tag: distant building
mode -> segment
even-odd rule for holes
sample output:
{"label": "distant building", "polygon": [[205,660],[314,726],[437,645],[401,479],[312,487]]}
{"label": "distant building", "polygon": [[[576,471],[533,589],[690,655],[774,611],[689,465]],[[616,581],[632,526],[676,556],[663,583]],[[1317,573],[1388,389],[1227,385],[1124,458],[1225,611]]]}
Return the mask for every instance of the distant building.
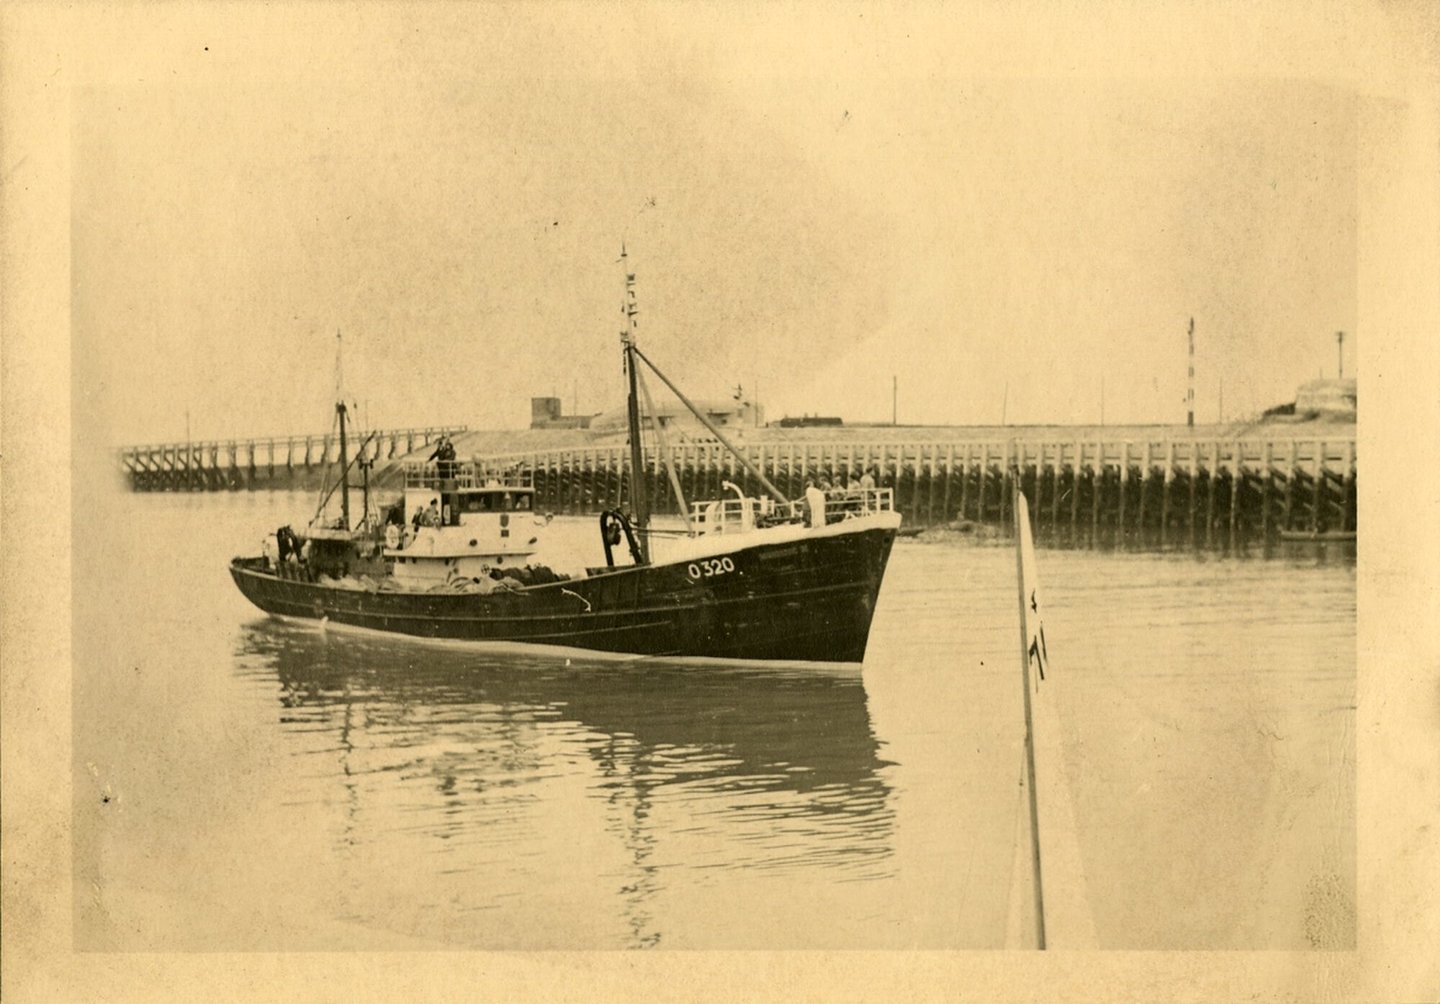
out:
{"label": "distant building", "polygon": [[585,429],[590,427],[594,416],[586,415],[563,415],[562,399],[555,397],[532,397],[532,415],[530,428],[535,429]]}
{"label": "distant building", "polygon": [[1294,411],[1301,415],[1317,415],[1322,417],[1355,419],[1357,414],[1357,381],[1353,379],[1318,379],[1301,385],[1297,392]]}
{"label": "distant building", "polygon": [[[763,407],[754,402],[738,398],[721,400],[709,399],[692,402],[714,426],[725,433],[763,426]],[[675,436],[677,442],[713,438],[703,424],[682,404],[678,402],[657,403],[657,416],[642,415],[642,428],[651,429],[656,421],[664,432]],[[628,426],[627,410],[624,406],[599,414],[590,425],[591,431],[601,434],[626,433]]]}
{"label": "distant building", "polygon": [[1295,401],[1274,406],[1263,411],[1263,419],[1279,422],[1300,422],[1322,419],[1355,422],[1357,415],[1357,381],[1353,379],[1318,379],[1303,384],[1298,388]]}

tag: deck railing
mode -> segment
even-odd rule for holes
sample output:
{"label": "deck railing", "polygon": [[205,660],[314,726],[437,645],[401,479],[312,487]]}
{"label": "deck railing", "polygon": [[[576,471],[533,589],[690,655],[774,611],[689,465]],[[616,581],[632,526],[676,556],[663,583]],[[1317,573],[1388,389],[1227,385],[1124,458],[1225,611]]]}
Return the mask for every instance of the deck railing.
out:
{"label": "deck railing", "polygon": [[[741,498],[731,495],[716,499],[697,501],[690,504],[690,524],[697,533],[744,532],[770,523],[810,521],[810,502],[804,498],[782,503],[767,496]],[[888,488],[857,488],[850,489],[831,489],[824,492],[824,519],[828,523],[894,509],[894,492]]]}
{"label": "deck railing", "polygon": [[451,462],[405,461],[402,466],[405,487],[438,489],[448,487],[457,489],[498,488],[509,490],[533,490],[533,480],[528,472],[511,468],[503,468],[476,462]]}

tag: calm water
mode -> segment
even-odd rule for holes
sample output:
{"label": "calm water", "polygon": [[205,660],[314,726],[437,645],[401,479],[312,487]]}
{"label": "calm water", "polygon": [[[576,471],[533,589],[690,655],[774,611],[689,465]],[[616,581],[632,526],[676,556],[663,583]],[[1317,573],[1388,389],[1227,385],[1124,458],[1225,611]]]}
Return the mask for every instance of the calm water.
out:
{"label": "calm water", "polygon": [[[541,657],[300,626],[267,619],[239,596],[224,569],[230,555],[256,551],[262,530],[306,516],[310,497],[281,494],[179,496],[118,495],[86,501],[107,533],[75,550],[76,939],[80,948],[248,950],[386,947],[567,948],[1004,947],[1012,882],[1022,744],[1013,550],[960,538],[897,543],[862,672]],[[1039,560],[1063,763],[1052,764],[1070,793],[1081,876],[1047,875],[1058,891],[1083,889],[1101,948],[1293,948],[1353,946],[1355,582],[1354,563],[1305,549],[1268,560],[1042,549]],[[592,520],[557,526],[561,534],[589,542]]]}

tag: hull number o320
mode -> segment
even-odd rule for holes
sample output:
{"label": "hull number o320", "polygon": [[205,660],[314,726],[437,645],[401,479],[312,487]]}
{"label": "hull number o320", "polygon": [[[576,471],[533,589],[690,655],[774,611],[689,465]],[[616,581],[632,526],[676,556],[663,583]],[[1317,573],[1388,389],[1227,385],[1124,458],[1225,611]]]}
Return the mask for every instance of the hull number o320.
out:
{"label": "hull number o320", "polygon": [[704,578],[713,577],[734,572],[735,565],[731,557],[726,556],[719,558],[702,560],[689,563],[687,570],[690,577],[697,580]]}

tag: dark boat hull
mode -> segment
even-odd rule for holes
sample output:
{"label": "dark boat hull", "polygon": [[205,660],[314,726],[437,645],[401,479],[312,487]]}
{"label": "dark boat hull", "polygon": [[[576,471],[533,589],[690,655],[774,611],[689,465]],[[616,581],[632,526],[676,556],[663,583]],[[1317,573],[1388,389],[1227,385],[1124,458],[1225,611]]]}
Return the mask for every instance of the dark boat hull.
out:
{"label": "dark boat hull", "polygon": [[896,530],[886,527],[754,545],[723,554],[728,562],[716,560],[618,568],[600,575],[490,594],[435,592],[424,593],[351,590],[275,576],[260,558],[235,558],[229,569],[239,589],[254,605],[269,613],[429,638],[542,645],[626,654],[823,662],[862,662],[875,603]]}

